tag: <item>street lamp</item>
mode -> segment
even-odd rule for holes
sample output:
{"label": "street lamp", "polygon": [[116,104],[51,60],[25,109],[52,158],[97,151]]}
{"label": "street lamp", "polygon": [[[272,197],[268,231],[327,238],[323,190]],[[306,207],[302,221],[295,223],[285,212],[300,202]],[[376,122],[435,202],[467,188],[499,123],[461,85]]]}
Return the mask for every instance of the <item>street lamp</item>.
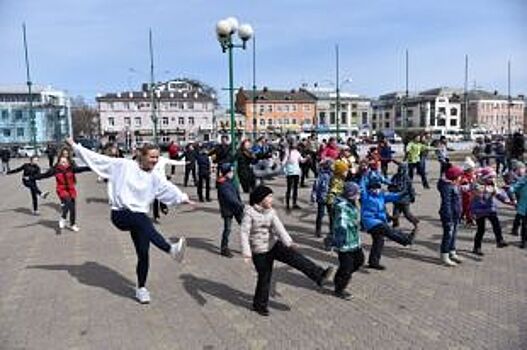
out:
{"label": "street lamp", "polygon": [[[217,22],[216,27],[216,34],[223,53],[227,52],[229,57],[229,88],[230,110],[230,125],[231,147],[231,153],[234,160],[236,147],[235,130],[234,96],[233,67],[233,49],[236,48],[246,49],[246,44],[248,40],[250,40],[253,35],[253,28],[248,24],[239,25],[238,20],[233,17],[228,17],[230,18],[223,19]],[[233,35],[238,31],[238,36],[242,43],[240,44],[235,44],[233,40]]]}

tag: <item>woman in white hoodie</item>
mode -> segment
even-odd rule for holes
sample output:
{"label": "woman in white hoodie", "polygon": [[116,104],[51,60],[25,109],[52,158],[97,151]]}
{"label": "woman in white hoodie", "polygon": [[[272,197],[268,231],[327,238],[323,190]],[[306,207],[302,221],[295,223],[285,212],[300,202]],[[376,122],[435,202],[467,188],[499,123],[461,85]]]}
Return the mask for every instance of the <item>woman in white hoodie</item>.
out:
{"label": "woman in white hoodie", "polygon": [[193,204],[189,199],[187,194],[183,193],[173,184],[153,170],[158,162],[159,152],[157,146],[146,144],[138,151],[136,160],[108,157],[89,150],[76,143],[69,137],[66,142],[72,147],[77,155],[95,172],[100,176],[109,180],[108,193],[111,209],[111,221],[119,230],[130,231],[138,258],[137,269],[138,285],[136,291],[136,297],[140,303],[150,303],[150,295],[145,286],[149,267],[149,246],[150,242],[160,249],[169,254],[177,261],[182,262],[186,244],[185,238],[181,237],[177,243],[171,244],[157,231],[148,215],[150,205],[156,199],[170,206],[182,203]]}

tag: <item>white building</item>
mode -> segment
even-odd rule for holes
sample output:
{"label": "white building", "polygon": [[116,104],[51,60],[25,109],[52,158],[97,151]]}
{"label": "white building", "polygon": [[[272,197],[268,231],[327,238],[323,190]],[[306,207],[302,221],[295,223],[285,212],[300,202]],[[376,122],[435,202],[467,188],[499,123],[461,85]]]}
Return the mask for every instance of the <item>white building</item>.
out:
{"label": "white building", "polygon": [[[72,135],[71,124],[71,107],[70,100],[65,91],[58,90],[48,86],[39,86],[37,85],[32,87],[31,99],[33,107],[33,113],[35,120],[36,141],[40,144],[44,144],[50,142],[60,142],[68,135]],[[29,96],[27,86],[21,85],[15,86],[0,86],[0,144],[26,144],[32,142],[32,137],[29,108]]]}
{"label": "white building", "polygon": [[[157,126],[159,141],[165,143],[175,140],[181,142],[187,142],[197,140],[207,141],[212,139],[214,111],[216,106],[216,96],[195,82],[184,80],[172,80],[157,84],[154,91],[155,107],[155,113],[157,117]],[[144,141],[152,141],[154,125],[152,115],[153,111],[152,96],[148,84],[143,84],[142,91],[135,91],[116,93],[110,93],[97,97],[98,109],[100,114],[101,134],[110,141],[116,141],[131,144]]]}
{"label": "white building", "polygon": [[[370,127],[371,113],[371,99],[346,92],[339,92],[340,105],[339,110],[340,120],[339,127],[342,139],[348,136],[363,134],[367,134]],[[336,91],[326,88],[315,88],[307,90],[316,97],[316,125],[319,133],[335,134],[337,128],[336,109]]]}

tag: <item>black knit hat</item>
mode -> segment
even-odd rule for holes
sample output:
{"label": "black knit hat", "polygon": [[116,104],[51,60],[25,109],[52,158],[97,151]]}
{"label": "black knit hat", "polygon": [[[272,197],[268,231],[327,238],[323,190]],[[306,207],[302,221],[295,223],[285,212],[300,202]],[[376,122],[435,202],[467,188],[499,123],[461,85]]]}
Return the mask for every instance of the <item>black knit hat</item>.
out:
{"label": "black knit hat", "polygon": [[272,189],[271,188],[266,186],[260,185],[254,189],[250,195],[249,201],[251,206],[257,204],[258,204],[264,200],[268,195],[273,193]]}

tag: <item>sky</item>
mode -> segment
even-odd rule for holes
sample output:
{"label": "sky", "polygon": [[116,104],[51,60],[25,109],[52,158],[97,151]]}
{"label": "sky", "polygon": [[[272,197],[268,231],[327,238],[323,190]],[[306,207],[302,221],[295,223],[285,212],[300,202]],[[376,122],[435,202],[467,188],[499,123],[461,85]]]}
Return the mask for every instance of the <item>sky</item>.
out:
{"label": "sky", "polygon": [[[342,85],[342,89],[370,97],[405,89],[405,49],[409,51],[409,90],[416,91],[442,86],[463,88],[465,55],[469,56],[469,86],[507,93],[507,61],[511,61],[511,89],[513,95],[527,94],[527,0],[341,0],[188,0],[184,1],[164,0],[0,0],[0,85],[22,84],[26,81],[21,23],[26,22],[32,82],[39,85],[48,85],[68,91],[71,96],[81,95],[91,102],[98,93],[138,90],[142,82],[149,81],[148,30],[152,27],[156,81],[161,81],[182,76],[201,80],[217,89],[222,105],[227,103],[228,67],[227,55],[223,54],[215,36],[215,23],[230,15],[252,25],[256,36],[256,83],[259,88],[294,89],[304,84],[335,87],[335,44],[340,47],[340,81],[352,80]],[[236,50],[234,54],[235,87],[252,88],[252,41],[247,50]]]}

